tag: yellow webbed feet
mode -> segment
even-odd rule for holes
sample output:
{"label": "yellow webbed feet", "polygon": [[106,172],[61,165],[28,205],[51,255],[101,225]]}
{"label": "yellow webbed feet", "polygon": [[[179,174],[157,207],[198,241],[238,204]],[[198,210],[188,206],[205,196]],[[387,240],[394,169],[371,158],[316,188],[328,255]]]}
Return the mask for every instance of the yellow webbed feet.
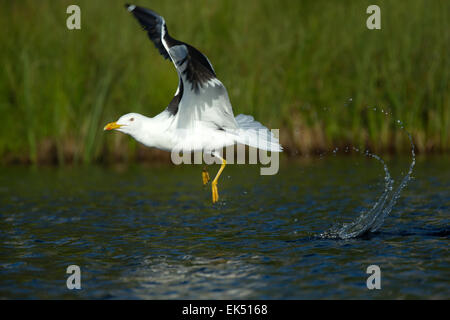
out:
{"label": "yellow webbed feet", "polygon": [[218,182],[214,181],[212,183],[212,202],[215,203],[219,200],[219,196],[218,192],[217,183]]}
{"label": "yellow webbed feet", "polygon": [[209,182],[210,178],[208,171],[207,171],[205,167],[202,172],[202,177],[203,185],[205,185]]}
{"label": "yellow webbed feet", "polygon": [[218,180],[227,163],[225,159],[224,159],[220,156],[216,154],[213,155],[215,156],[222,160],[222,163],[220,168],[216,176],[212,182],[211,184],[212,186],[212,200],[213,204],[217,202],[219,198],[218,190],[217,185]]}

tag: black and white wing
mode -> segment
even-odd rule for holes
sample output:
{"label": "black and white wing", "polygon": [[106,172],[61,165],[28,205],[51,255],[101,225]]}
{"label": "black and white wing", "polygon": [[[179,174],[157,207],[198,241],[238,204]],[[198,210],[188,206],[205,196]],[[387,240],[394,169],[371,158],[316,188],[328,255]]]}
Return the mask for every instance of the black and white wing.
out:
{"label": "black and white wing", "polygon": [[127,4],[126,7],[136,18],[147,33],[150,39],[164,58],[170,58],[174,65],[179,75],[179,85],[176,93],[174,97],[167,107],[167,111],[171,114],[177,117],[177,128],[188,128],[198,122],[224,129],[226,128],[233,129],[237,127],[236,123],[226,89],[223,85],[217,78],[214,70],[208,58],[195,48],[189,44],[176,40],[169,35],[164,18],[153,11],[145,8]]}

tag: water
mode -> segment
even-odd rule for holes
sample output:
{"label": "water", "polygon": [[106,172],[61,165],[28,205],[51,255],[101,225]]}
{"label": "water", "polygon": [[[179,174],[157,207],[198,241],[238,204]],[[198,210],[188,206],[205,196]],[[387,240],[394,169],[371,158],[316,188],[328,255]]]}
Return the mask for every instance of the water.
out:
{"label": "water", "polygon": [[[415,147],[411,136],[408,132],[408,136],[411,146],[411,163],[407,172],[401,180],[397,187],[394,190],[394,181],[385,162],[381,157],[367,150],[363,153],[369,157],[376,159],[383,167],[385,174],[384,178],[385,182],[384,189],[380,197],[375,201],[373,206],[369,210],[361,212],[359,217],[350,223],[335,226],[320,235],[321,238],[340,239],[347,239],[360,237],[368,233],[376,232],[382,225],[385,219],[391,212],[402,191],[411,179],[416,160],[415,155]],[[352,149],[357,152],[360,152],[358,148],[353,147]],[[346,148],[346,152],[348,152],[350,148]],[[332,152],[336,154],[336,149]]]}
{"label": "water", "polygon": [[[361,155],[343,156],[337,155],[320,159],[282,162],[277,176],[260,176],[258,166],[227,166],[219,184],[220,203],[211,205],[211,189],[201,185],[201,167],[164,165],[120,167],[36,168],[10,167],[0,168],[0,298],[83,298],[110,299],[123,298],[170,299],[175,298],[206,299],[401,298],[450,298],[449,219],[449,156],[437,156],[417,159],[412,179],[401,193],[395,205],[375,232],[364,232],[361,237],[349,239],[320,238],[328,231],[339,226],[351,224],[361,215],[371,211],[384,194],[386,173],[382,165],[375,159]],[[411,157],[385,159],[392,180],[394,192],[411,166]],[[66,268],[73,264],[80,266],[82,274],[82,290],[69,291],[66,287]],[[380,266],[382,274],[381,290],[366,289],[367,267],[374,264]],[[210,168],[211,176],[218,170],[218,165]]]}

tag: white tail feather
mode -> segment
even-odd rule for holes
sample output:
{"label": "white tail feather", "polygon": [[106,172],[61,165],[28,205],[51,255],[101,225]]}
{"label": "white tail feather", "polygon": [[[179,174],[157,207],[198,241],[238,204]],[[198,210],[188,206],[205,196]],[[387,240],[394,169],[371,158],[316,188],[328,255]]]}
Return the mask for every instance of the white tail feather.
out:
{"label": "white tail feather", "polygon": [[283,149],[279,142],[278,138],[274,136],[272,132],[267,128],[257,121],[251,116],[247,115],[240,114],[234,118],[237,123],[239,128],[237,134],[236,142],[260,149],[268,151],[277,152],[282,152]]}

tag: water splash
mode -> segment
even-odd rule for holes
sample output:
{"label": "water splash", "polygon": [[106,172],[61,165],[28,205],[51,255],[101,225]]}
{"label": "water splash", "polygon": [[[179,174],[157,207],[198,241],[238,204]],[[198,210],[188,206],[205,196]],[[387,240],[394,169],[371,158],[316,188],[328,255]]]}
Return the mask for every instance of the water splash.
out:
{"label": "water splash", "polygon": [[[403,178],[398,186],[394,190],[394,179],[392,179],[387,166],[382,158],[366,150],[364,153],[365,155],[373,158],[380,162],[383,166],[385,174],[385,183],[383,192],[372,207],[367,212],[363,212],[354,222],[336,225],[324,232],[320,234],[320,238],[337,239],[348,239],[362,236],[370,232],[376,232],[382,225],[385,219],[391,212],[403,189],[408,183],[410,181],[415,163],[415,147],[410,133],[403,129],[403,125],[400,121],[401,129],[407,133],[411,146],[412,161],[407,173]],[[361,152],[356,148],[352,148],[357,152]]]}

